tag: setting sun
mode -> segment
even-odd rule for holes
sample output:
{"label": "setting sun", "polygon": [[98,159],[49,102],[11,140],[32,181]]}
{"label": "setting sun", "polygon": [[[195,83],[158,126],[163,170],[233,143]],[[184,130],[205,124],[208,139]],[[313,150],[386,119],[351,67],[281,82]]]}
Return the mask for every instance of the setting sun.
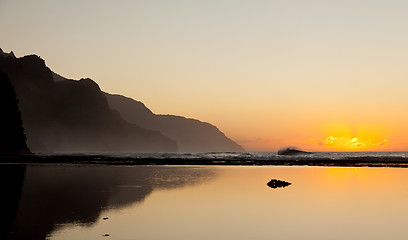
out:
{"label": "setting sun", "polygon": [[361,151],[372,150],[377,151],[388,146],[390,142],[388,138],[389,134],[386,130],[382,128],[377,126],[361,125],[353,126],[355,125],[339,124],[332,124],[324,127],[323,134],[324,134],[322,138],[318,139],[313,138],[310,141],[315,143],[321,147],[328,149],[332,149],[344,151]]}
{"label": "setting sun", "polygon": [[319,142],[320,145],[342,150],[363,150],[382,147],[389,143],[387,139],[378,140],[378,141],[370,139],[361,139],[357,137],[351,138],[351,139],[347,137],[338,137],[330,136],[325,139]]}

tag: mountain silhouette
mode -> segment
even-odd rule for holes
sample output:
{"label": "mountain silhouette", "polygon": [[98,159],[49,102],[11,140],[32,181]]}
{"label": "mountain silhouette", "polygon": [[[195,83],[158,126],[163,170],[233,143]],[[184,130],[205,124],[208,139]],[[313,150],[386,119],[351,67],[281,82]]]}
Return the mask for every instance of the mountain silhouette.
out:
{"label": "mountain silhouette", "polygon": [[18,107],[18,102],[13,88],[6,74],[0,71],[0,109],[1,113],[0,124],[0,155],[6,155],[25,154],[30,152],[27,147],[26,142],[26,138],[23,127],[22,123],[21,114]]}
{"label": "mountain silhouette", "polygon": [[156,115],[141,102],[119,95],[114,95],[105,93],[105,95],[111,108],[119,112],[123,119],[147,129],[156,130],[161,132],[166,136],[176,141],[180,152],[240,152],[245,151],[242,147],[227,137],[216,127],[208,123],[193,119],[189,119],[184,117],[171,115]]}
{"label": "mountain silhouette", "polygon": [[46,66],[45,61],[36,55],[32,55],[16,58],[13,53],[4,53],[0,48],[0,69],[8,75],[19,100],[23,123],[27,137],[27,144],[33,152],[47,153],[116,152],[216,152],[245,151],[242,147],[227,137],[221,131],[211,124],[179,116],[154,114],[142,103],[123,96],[104,93],[93,80],[86,78],[78,80],[67,79],[53,72]]}
{"label": "mountain silhouette", "polygon": [[90,79],[53,81],[53,72],[45,65],[45,61],[36,55],[31,55],[16,59],[13,54],[4,53],[0,48],[0,70],[6,73],[15,90],[18,99],[24,127],[27,138],[27,144],[32,152],[53,153],[88,152],[173,152],[177,151],[176,143],[157,131],[148,130],[123,120],[118,113],[110,108],[104,95],[97,84]]}

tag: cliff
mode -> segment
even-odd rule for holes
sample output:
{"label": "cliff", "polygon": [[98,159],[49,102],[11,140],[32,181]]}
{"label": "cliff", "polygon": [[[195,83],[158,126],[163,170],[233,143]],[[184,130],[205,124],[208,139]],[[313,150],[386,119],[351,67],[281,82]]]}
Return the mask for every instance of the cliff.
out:
{"label": "cliff", "polygon": [[8,74],[10,81],[14,87],[20,106],[23,123],[27,137],[27,143],[32,152],[53,153],[86,152],[173,152],[178,150],[175,142],[164,136],[160,132],[145,129],[122,119],[118,113],[110,108],[105,96],[96,83],[90,79],[58,81],[54,81],[52,71],[45,65],[45,61],[36,55],[32,55],[19,58],[0,52],[0,70]]}
{"label": "cliff", "polygon": [[26,144],[26,138],[22,124],[21,114],[19,110],[17,98],[13,88],[6,74],[5,74],[0,71],[0,110],[1,114],[0,121],[0,155],[9,155],[26,154],[30,152]]}
{"label": "cliff", "polygon": [[0,48],[0,69],[8,75],[18,98],[28,145],[33,152],[43,153],[120,152],[228,152],[246,151],[243,148],[227,137],[215,126],[198,120],[172,115],[156,115],[142,103],[120,95],[114,95],[102,92],[98,85],[92,79],[71,80],[63,77],[51,71],[46,65],[44,60],[34,54],[20,58],[16,58],[13,53],[4,53]]}

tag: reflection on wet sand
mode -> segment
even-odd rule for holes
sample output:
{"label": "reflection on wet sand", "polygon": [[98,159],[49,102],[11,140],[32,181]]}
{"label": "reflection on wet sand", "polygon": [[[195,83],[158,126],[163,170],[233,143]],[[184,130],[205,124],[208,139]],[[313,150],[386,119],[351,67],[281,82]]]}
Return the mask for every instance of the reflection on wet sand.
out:
{"label": "reflection on wet sand", "polygon": [[[152,192],[141,204],[129,205],[121,210],[104,210],[102,215],[110,218],[106,222],[101,219],[91,226],[86,228],[73,224],[68,224],[51,233],[51,240],[80,240],[101,239],[103,234],[109,234],[109,239],[184,240],[245,240],[249,239],[266,240],[272,239],[287,240],[318,240],[329,239],[333,240],[356,239],[384,240],[382,239],[405,240],[408,233],[405,217],[408,213],[408,209],[404,206],[408,200],[408,190],[406,186],[408,179],[408,169],[376,168],[330,168],[308,167],[214,167],[208,166],[204,168],[214,169],[217,177],[193,186]],[[265,184],[272,178],[281,179],[294,184],[289,187],[273,190]]]}
{"label": "reflection on wet sand", "polygon": [[[12,167],[0,164],[0,171],[2,175],[2,184],[6,186],[5,193],[1,203],[2,208],[6,209],[6,216],[2,216],[2,226],[6,226],[5,233],[1,232],[2,236],[6,236],[10,239],[45,239],[49,233],[63,224],[72,223],[79,223],[90,226],[99,218],[102,210],[110,208],[122,208],[130,204],[141,201],[156,189],[162,189],[175,188],[197,183],[212,175],[212,171],[203,169],[178,167],[121,167],[99,166],[29,166],[25,168],[24,166]],[[18,200],[21,194],[20,203]]]}
{"label": "reflection on wet sand", "polygon": [[0,187],[1,189],[0,206],[1,215],[0,220],[0,239],[8,239],[11,230],[13,226],[18,209],[19,200],[21,196],[23,185],[25,173],[25,165],[2,165],[0,168]]}
{"label": "reflection on wet sand", "polygon": [[[408,169],[384,168],[260,167],[189,167],[137,166],[133,167],[56,165],[20,166],[10,166],[0,165],[1,172],[6,176],[2,183],[5,187],[2,209],[6,210],[2,221],[7,228],[1,232],[2,236],[9,235],[9,239],[39,239],[62,240],[118,239],[181,240],[199,239],[223,240],[272,239],[291,240],[298,239],[305,240],[328,239],[336,240],[351,239],[361,239],[380,240],[384,239],[405,240],[408,233],[405,218],[408,214],[408,210],[405,206],[408,199]],[[287,188],[272,189],[265,184],[272,178],[280,179],[294,184]]]}

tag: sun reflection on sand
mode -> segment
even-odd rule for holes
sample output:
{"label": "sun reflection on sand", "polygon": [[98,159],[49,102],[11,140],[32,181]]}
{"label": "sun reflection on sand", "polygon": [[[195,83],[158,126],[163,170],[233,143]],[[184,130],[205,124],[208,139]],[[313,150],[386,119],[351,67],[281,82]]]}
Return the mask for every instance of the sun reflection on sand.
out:
{"label": "sun reflection on sand", "polygon": [[[339,240],[346,239],[368,239],[373,240],[392,239],[405,240],[408,233],[405,220],[408,210],[405,206],[408,199],[408,190],[405,185],[408,181],[407,169],[387,168],[296,167],[226,167],[206,166],[191,174],[193,176],[201,171],[209,171],[216,173],[198,184],[170,188],[155,189],[141,201],[130,204],[120,210],[112,208],[104,209],[101,213],[98,221],[86,227],[76,224],[69,223],[61,226],[50,234],[49,240],[92,239],[101,239],[104,234],[108,233],[112,239],[167,239],[172,240],[207,239],[225,240],[250,239],[300,239],[304,240],[327,239]],[[293,183],[289,188],[271,189],[266,184],[272,177]],[[173,174],[172,171],[165,171],[161,175]],[[140,167],[133,167],[128,171],[140,169]],[[110,218],[105,221],[101,218],[106,216]],[[192,169],[186,166],[187,173]]]}

